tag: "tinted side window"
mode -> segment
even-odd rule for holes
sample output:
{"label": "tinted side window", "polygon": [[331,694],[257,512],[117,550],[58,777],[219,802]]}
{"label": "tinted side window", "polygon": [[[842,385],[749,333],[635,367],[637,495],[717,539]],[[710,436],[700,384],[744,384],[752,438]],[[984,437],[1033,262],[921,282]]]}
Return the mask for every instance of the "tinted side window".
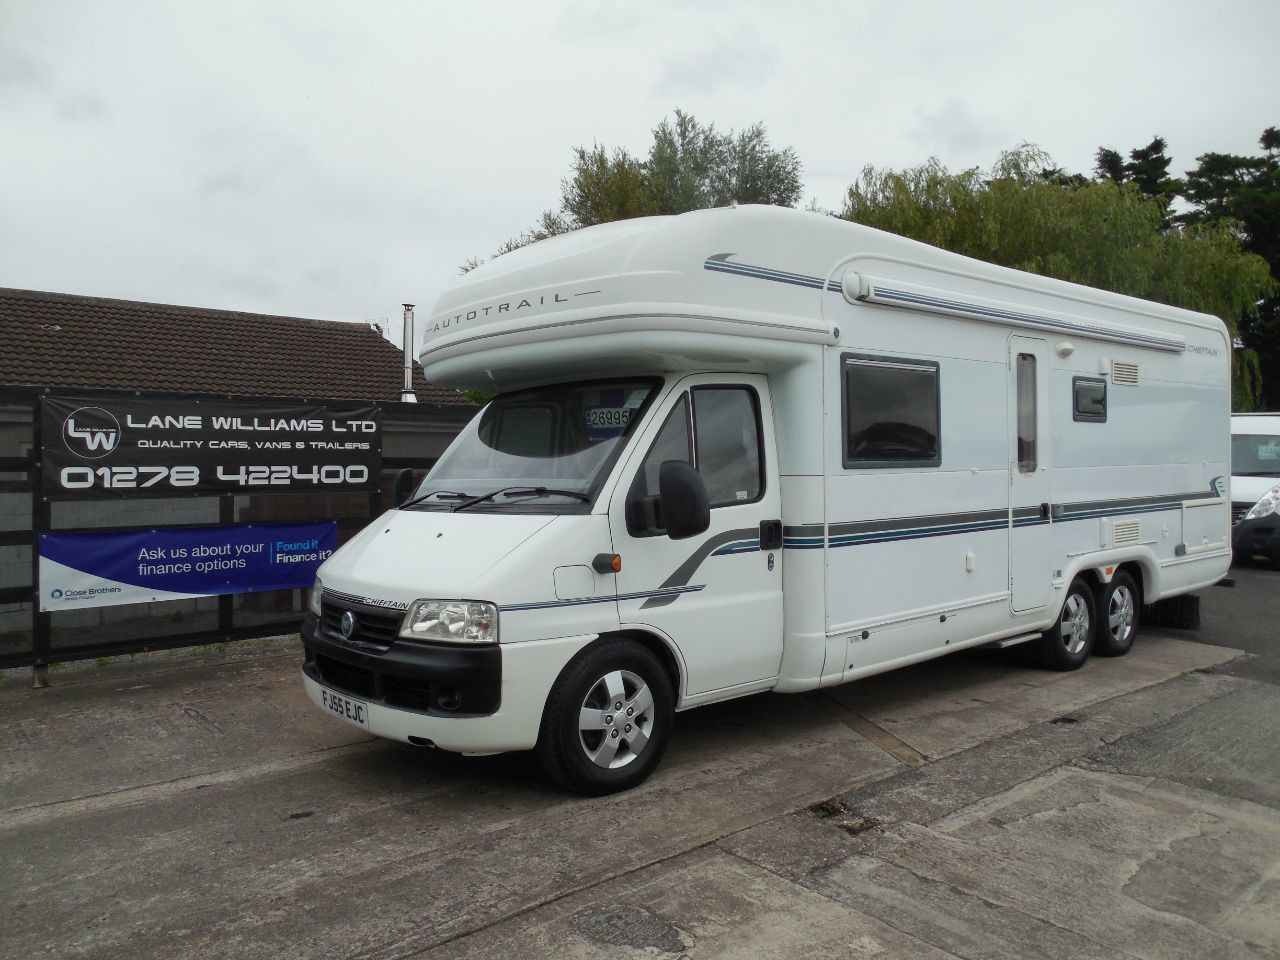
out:
{"label": "tinted side window", "polygon": [[1073,412],[1074,420],[1080,422],[1107,422],[1107,385],[1105,380],[1095,378],[1075,377],[1073,381]]}
{"label": "tinted side window", "polygon": [[740,387],[704,387],[693,390],[696,454],[696,466],[706,486],[711,508],[759,500],[762,488],[762,461],[760,453],[760,431],[757,402],[754,391]]}
{"label": "tinted side window", "polygon": [[846,468],[940,465],[940,404],[939,365],[935,362],[845,354],[844,386],[845,432],[844,456]]}
{"label": "tinted side window", "polygon": [[659,492],[658,477],[662,463],[674,460],[693,464],[687,396],[682,398],[673,408],[648,454],[640,471],[632,491],[632,496],[657,496]]}
{"label": "tinted side window", "polygon": [[1023,473],[1034,473],[1037,466],[1036,357],[1031,354],[1019,353],[1016,362],[1016,412],[1018,469]]}

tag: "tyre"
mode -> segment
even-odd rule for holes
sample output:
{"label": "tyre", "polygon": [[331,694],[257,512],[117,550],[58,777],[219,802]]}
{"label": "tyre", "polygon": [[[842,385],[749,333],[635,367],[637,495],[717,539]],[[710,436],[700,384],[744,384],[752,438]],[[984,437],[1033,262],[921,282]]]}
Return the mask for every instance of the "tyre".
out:
{"label": "tyre", "polygon": [[549,777],[564,787],[587,795],[602,795],[632,788],[645,780],[657,766],[666,750],[673,724],[674,696],[671,681],[658,658],[641,644],[622,638],[611,638],[593,644],[577,655],[564,669],[552,689],[544,713],[537,748],[538,758]]}
{"label": "tyre", "polygon": [[1096,633],[1093,653],[1104,656],[1123,656],[1129,652],[1136,638],[1140,620],[1141,601],[1139,590],[1133,577],[1125,571],[1116,571],[1110,583],[1099,585],[1096,596]]}
{"label": "tyre", "polygon": [[1054,626],[1043,634],[1039,642],[1041,664],[1048,668],[1061,671],[1076,670],[1085,663],[1094,645],[1095,633],[1094,629],[1095,613],[1094,593],[1082,578],[1076,578],[1071,583],[1057,621]]}

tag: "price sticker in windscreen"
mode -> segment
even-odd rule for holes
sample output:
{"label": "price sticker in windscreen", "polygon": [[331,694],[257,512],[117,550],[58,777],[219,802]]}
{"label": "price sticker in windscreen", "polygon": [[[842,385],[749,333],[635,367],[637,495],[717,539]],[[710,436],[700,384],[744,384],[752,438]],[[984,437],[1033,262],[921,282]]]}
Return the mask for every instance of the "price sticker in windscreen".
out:
{"label": "price sticker in windscreen", "polygon": [[601,406],[587,408],[585,412],[587,440],[593,444],[620,436],[624,431],[633,413],[632,408],[622,407],[608,407]]}

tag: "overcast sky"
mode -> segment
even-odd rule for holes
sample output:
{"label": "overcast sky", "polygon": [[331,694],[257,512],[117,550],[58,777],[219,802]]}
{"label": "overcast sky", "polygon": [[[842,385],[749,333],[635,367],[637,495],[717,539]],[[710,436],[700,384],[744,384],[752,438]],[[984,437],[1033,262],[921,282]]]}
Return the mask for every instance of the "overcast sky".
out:
{"label": "overcast sky", "polygon": [[1126,151],[1163,135],[1179,176],[1205,151],[1254,153],[1262,129],[1280,122],[1275,46],[1280,24],[1277,0],[1110,2],[706,2],[340,3],[0,0],[0,286],[344,320],[398,319],[402,300],[417,302],[422,317],[468,256],[484,256],[556,204],[574,145],[598,142],[646,154],[653,127],[677,106],[723,129],[764,121],[775,147],[794,146],[804,165],[805,200],[834,208],[864,165],[908,167],[935,155],[950,167],[988,166],[1000,150],[1025,140],[1040,144],[1066,169],[1088,173],[1099,144]]}

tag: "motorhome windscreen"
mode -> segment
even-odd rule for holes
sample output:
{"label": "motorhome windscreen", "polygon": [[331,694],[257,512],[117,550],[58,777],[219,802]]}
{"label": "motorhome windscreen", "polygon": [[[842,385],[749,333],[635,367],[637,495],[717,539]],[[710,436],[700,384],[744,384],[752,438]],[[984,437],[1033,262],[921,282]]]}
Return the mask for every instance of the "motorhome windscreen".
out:
{"label": "motorhome windscreen", "polygon": [[498,396],[464,429],[427,476],[410,502],[415,509],[450,509],[473,498],[487,497],[471,508],[494,512],[585,512],[659,384],[657,380],[613,380],[548,386]]}
{"label": "motorhome windscreen", "polygon": [[1280,475],[1280,436],[1252,434],[1232,434],[1232,474],[1239,476],[1271,476]]}

